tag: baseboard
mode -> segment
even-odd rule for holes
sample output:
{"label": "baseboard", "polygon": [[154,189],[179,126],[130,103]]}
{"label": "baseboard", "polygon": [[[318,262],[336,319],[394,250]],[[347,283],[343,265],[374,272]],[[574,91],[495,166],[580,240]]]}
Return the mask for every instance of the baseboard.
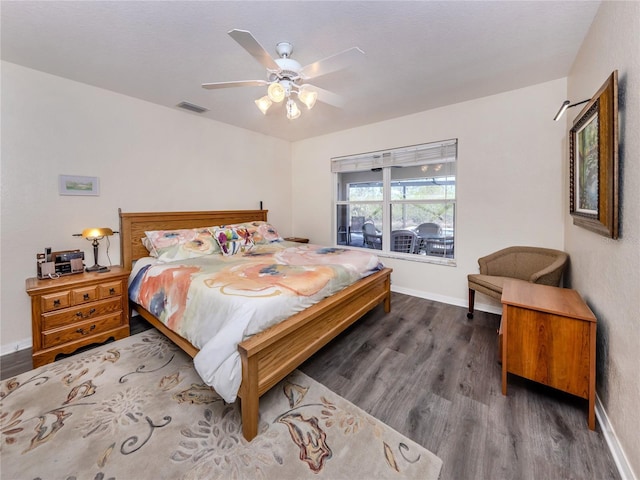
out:
{"label": "baseboard", "polygon": [[598,395],[596,395],[595,412],[606,442],[609,448],[622,480],[638,480],[633,471],[619,443],[616,435]]}
{"label": "baseboard", "polygon": [[[433,293],[415,290],[402,287],[397,287],[392,284],[391,289],[394,292],[408,295],[416,297],[462,307],[468,308],[468,303],[458,298],[435,294]],[[485,304],[476,302],[474,306],[474,310],[500,315],[502,314],[502,310],[500,306]]]}
{"label": "baseboard", "polygon": [[32,339],[28,338],[15,342],[5,345],[0,346],[0,357],[8,354],[14,353],[18,351],[28,349],[32,347]]}

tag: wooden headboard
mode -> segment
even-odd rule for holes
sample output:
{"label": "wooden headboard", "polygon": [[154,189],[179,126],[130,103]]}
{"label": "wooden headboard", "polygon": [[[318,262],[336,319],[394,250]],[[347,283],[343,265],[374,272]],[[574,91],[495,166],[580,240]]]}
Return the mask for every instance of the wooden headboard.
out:
{"label": "wooden headboard", "polygon": [[127,268],[131,268],[133,261],[150,255],[141,240],[145,235],[146,231],[183,229],[189,228],[208,227],[253,221],[266,221],[268,210],[237,210],[215,211],[171,212],[124,213],[119,208],[121,252],[121,265]]}

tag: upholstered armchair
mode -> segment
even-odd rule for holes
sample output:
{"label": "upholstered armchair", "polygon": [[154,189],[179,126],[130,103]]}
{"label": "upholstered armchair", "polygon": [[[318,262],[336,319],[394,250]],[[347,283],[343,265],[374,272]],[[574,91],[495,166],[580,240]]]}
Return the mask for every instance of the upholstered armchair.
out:
{"label": "upholstered armchair", "polygon": [[516,279],[529,282],[553,286],[559,286],[569,258],[565,252],[553,249],[525,246],[512,246],[478,259],[480,274],[468,274],[469,302],[468,318],[473,318],[475,293],[477,291],[496,299],[501,299],[503,285],[506,279]]}

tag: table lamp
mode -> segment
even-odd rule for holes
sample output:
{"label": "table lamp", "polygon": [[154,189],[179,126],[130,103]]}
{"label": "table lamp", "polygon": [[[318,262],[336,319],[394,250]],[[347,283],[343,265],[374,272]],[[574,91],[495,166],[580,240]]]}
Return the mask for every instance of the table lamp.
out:
{"label": "table lamp", "polygon": [[109,268],[105,266],[100,266],[98,263],[98,252],[99,240],[103,239],[106,236],[111,236],[114,232],[109,228],[90,228],[83,230],[82,237],[92,242],[93,249],[94,255],[94,265],[86,268],[86,272],[105,272],[109,271]]}

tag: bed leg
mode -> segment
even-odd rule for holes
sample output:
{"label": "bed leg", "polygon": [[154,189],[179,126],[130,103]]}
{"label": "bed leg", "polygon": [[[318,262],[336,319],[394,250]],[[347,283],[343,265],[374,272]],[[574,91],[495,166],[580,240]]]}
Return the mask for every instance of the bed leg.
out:
{"label": "bed leg", "polygon": [[257,436],[259,411],[259,402],[253,399],[242,399],[241,403],[242,421],[243,436],[248,441],[250,441]]}
{"label": "bed leg", "polygon": [[391,298],[390,283],[391,283],[390,279],[390,275],[386,278],[386,283],[385,287],[387,292],[387,295],[384,300],[384,309],[385,313],[389,313],[391,310]]}
{"label": "bed leg", "polygon": [[258,432],[259,410],[258,378],[257,375],[257,361],[251,358],[247,359],[243,359],[243,381],[241,403],[242,426],[244,438],[248,441],[254,440]]}

